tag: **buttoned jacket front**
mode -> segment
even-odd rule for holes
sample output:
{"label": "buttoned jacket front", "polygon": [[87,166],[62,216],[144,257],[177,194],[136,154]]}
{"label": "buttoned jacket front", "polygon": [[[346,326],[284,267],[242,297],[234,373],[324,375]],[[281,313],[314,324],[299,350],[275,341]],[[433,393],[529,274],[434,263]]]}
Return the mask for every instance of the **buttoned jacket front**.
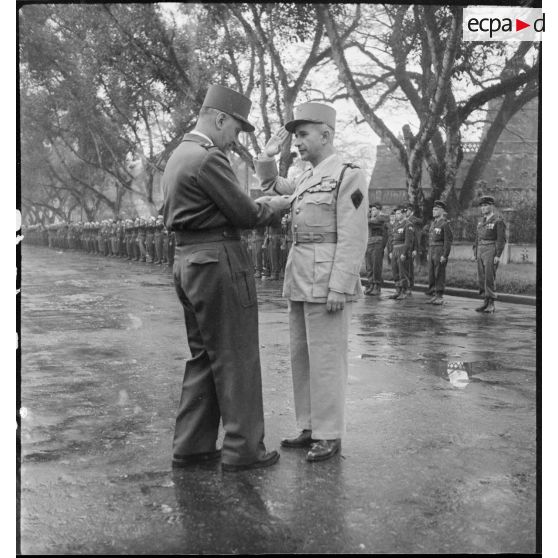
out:
{"label": "buttoned jacket front", "polygon": [[[283,295],[290,300],[326,303],[329,289],[345,294],[348,302],[361,297],[360,269],[366,249],[368,234],[367,220],[368,202],[368,189],[366,177],[362,170],[355,168],[347,168],[340,186],[338,182],[344,165],[342,158],[334,154],[315,169],[306,170],[296,181],[279,177],[275,159],[258,159],[254,161],[257,175],[261,181],[262,187],[267,193],[292,194],[291,206],[293,242],[286,265]],[[308,242],[301,240],[310,237],[320,239],[321,234],[324,241]]]}

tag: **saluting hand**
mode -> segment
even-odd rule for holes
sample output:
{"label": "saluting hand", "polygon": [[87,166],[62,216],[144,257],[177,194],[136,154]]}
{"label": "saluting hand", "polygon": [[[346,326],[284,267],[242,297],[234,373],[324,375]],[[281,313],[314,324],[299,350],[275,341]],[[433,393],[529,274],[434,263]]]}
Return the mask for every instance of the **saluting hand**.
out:
{"label": "saluting hand", "polygon": [[344,308],[345,302],[345,294],[330,290],[327,297],[326,306],[327,311],[331,313],[335,312]]}
{"label": "saluting hand", "polygon": [[267,143],[264,149],[264,155],[270,158],[280,153],[282,145],[286,141],[289,136],[289,132],[282,126],[276,133],[272,135],[270,139]]}

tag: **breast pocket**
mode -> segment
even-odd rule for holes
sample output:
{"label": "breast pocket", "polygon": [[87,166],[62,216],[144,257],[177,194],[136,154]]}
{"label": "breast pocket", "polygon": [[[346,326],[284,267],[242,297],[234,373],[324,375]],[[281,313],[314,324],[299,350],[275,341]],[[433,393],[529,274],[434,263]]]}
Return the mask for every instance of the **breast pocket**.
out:
{"label": "breast pocket", "polygon": [[335,206],[334,191],[330,192],[319,192],[307,194],[305,208],[304,206],[305,224],[309,226],[326,226],[335,222]]}

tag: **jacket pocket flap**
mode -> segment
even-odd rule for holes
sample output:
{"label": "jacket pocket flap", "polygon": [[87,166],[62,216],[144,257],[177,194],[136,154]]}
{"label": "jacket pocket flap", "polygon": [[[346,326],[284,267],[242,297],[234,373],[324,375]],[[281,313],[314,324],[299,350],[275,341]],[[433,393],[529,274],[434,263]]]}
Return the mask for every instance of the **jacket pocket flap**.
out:
{"label": "jacket pocket flap", "polygon": [[187,256],[187,262],[194,264],[219,263],[219,250],[201,250],[193,253]]}
{"label": "jacket pocket flap", "polygon": [[315,244],[315,249],[314,260],[316,263],[325,262],[333,262],[334,260],[335,250],[336,246],[319,244]]}

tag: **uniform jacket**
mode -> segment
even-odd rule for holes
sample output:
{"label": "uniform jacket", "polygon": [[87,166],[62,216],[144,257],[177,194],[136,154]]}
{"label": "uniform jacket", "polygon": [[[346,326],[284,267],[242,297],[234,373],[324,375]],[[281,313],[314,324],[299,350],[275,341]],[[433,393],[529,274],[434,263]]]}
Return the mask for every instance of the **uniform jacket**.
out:
{"label": "uniform jacket", "polygon": [[368,221],[368,226],[369,240],[373,237],[382,237],[382,247],[385,248],[388,240],[388,226],[386,222],[380,217],[375,219],[371,218]]}
{"label": "uniform jacket", "polygon": [[[294,181],[279,177],[275,159],[258,159],[254,161],[257,174],[265,191],[281,194],[294,194],[291,206],[293,242],[286,265],[283,295],[293,301],[326,302],[329,290],[345,293],[348,301],[355,300],[361,296],[360,270],[367,244],[368,185],[364,172],[359,169],[347,168],[341,185],[337,185],[343,166],[343,160],[335,154],[314,172],[309,169]],[[309,243],[297,242],[297,236],[307,233],[337,233],[337,242],[323,242]]]}
{"label": "uniform jacket", "polygon": [[435,220],[430,224],[429,233],[429,248],[436,246],[443,246],[442,255],[447,259],[449,256],[453,240],[453,233],[449,223],[445,218],[442,217]]}
{"label": "uniform jacket", "polygon": [[167,162],[162,181],[164,197],[164,209],[163,214],[166,227],[169,231],[205,230],[223,227],[232,227],[240,229],[248,229],[260,225],[266,225],[276,217],[272,209],[264,203],[254,201],[243,192],[226,156],[218,147],[212,146],[203,138],[196,134],[186,134],[182,142],[175,150]]}
{"label": "uniform jacket", "polygon": [[388,245],[388,252],[392,253],[395,245],[404,245],[407,252],[412,251],[414,246],[415,238],[414,225],[408,220],[403,220],[403,221],[393,223]]}
{"label": "uniform jacket", "polygon": [[474,246],[474,252],[476,257],[479,242],[493,241],[495,247],[495,256],[500,257],[503,251],[506,241],[506,227],[502,218],[493,214],[486,219],[482,218],[478,221],[476,239]]}

